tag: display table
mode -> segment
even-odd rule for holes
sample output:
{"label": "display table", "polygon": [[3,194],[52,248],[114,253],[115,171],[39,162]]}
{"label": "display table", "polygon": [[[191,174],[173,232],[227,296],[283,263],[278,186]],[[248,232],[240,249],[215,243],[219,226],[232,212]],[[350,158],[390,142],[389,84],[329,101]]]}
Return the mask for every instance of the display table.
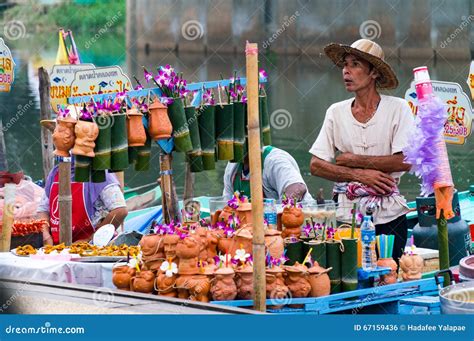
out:
{"label": "display table", "polygon": [[0,277],[8,277],[29,280],[45,280],[101,287],[115,288],[112,282],[112,267],[114,263],[90,263],[70,261],[60,261],[33,259],[29,257],[20,257],[8,252],[0,253]]}

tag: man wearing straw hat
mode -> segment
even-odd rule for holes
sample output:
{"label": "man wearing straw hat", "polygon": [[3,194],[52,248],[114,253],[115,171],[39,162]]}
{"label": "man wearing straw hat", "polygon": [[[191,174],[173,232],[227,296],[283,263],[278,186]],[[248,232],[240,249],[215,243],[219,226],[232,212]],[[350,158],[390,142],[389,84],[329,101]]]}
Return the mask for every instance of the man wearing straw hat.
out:
{"label": "man wearing straw hat", "polygon": [[334,189],[334,197],[340,206],[337,212],[338,221],[350,223],[353,203],[357,203],[360,212],[365,213],[368,207],[374,208],[373,217],[377,235],[382,234],[395,235],[393,257],[397,262],[403,251],[407,237],[407,224],[406,215],[408,208],[404,197],[399,193],[397,185],[403,172],[410,170],[410,166],[404,163],[404,157],[402,153],[414,124],[414,119],[407,102],[403,99],[379,94],[378,89],[395,89],[398,85],[398,80],[390,65],[384,61],[384,54],[381,47],[374,42],[366,39],[360,39],[350,46],[332,43],[326,46],[324,50],[327,56],[342,69],[342,77],[347,91],[355,93],[355,97],[333,104],[328,108],[322,128],[310,151],[312,158],[310,166],[312,174],[335,182]]}

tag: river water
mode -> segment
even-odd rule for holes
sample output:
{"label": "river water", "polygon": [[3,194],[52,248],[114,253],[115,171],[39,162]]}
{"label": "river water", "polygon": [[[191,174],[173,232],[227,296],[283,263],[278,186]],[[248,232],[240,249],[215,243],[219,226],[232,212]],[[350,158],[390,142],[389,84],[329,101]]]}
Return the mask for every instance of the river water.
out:
{"label": "river water", "polygon": [[[269,99],[269,113],[281,114],[280,128],[272,130],[273,145],[286,150],[297,160],[304,178],[313,194],[323,187],[326,198],[330,197],[332,185],[329,181],[311,176],[309,172],[310,155],[308,150],[316,138],[323,121],[326,109],[333,103],[350,97],[343,86],[340,70],[332,66],[324,56],[286,56],[270,54],[260,56],[260,66],[267,71],[269,81],[266,88]],[[9,166],[12,171],[22,170],[34,179],[43,178],[42,169],[39,117],[38,81],[36,71],[40,65],[50,66],[54,60],[56,49],[53,45],[50,49],[40,48],[38,53],[33,53],[30,46],[19,47],[12,50],[16,63],[16,78],[12,92],[8,94],[0,94],[0,104]],[[120,65],[129,76],[136,75],[143,80],[141,66],[153,69],[159,65],[170,64],[183,73],[188,82],[219,79],[220,73],[229,78],[235,69],[243,77],[245,73],[245,60],[243,54],[239,57],[211,52],[207,55],[153,52],[147,55],[133,51],[127,54],[115,52],[124,50],[124,43],[113,39],[109,41],[100,41],[82,54],[83,62],[93,63],[97,66]],[[391,63],[399,78],[400,84],[399,88],[386,94],[403,97],[412,79],[412,67],[427,65],[433,79],[460,83],[464,90],[468,91],[466,80],[469,70],[469,60],[456,61],[438,60],[404,60],[390,59]],[[464,190],[474,182],[473,172],[474,166],[474,138],[470,137],[464,145],[448,145],[451,167],[455,184],[459,190]],[[195,174],[195,195],[219,196],[222,191],[222,179],[225,163],[220,161],[216,170]],[[152,149],[152,169],[144,174],[127,169],[125,180],[128,186],[133,187],[153,182],[159,175],[158,145]],[[400,190],[410,201],[419,194],[419,181],[414,176],[406,175],[402,179]],[[176,152],[173,164],[178,195],[183,194],[184,178],[184,156]],[[78,47],[81,52],[81,42],[78,38]]]}

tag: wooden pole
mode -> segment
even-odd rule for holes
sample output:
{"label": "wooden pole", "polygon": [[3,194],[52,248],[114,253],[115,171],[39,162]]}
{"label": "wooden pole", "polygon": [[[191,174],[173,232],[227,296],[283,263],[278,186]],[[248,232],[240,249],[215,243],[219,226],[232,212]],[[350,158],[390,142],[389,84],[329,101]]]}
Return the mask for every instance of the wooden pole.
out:
{"label": "wooden pole", "polygon": [[190,163],[186,162],[186,167],[185,180],[183,198],[183,202],[185,203],[193,199],[194,195],[194,184],[195,176],[191,171]]}
{"label": "wooden pole", "polygon": [[255,298],[254,301],[254,310],[266,311],[266,289],[265,266],[265,252],[263,210],[263,195],[260,136],[258,97],[258,88],[259,84],[258,75],[258,45],[254,43],[247,43],[246,50],[246,68],[248,108],[248,127],[249,149],[249,160],[251,179],[251,196],[253,220],[253,252],[254,270],[253,274]]}
{"label": "wooden pole", "polygon": [[172,158],[171,154],[167,154],[161,151],[160,158],[161,187],[162,189],[162,206],[164,221],[168,224],[172,221],[177,217],[177,213],[176,206],[177,202],[176,197],[172,176],[172,169],[171,164]]}
{"label": "wooden pole", "polygon": [[6,156],[6,149],[3,131],[2,119],[0,116],[0,171],[5,170],[7,171],[8,169],[8,164]]}
{"label": "wooden pole", "polygon": [[60,225],[59,242],[68,245],[72,245],[72,206],[71,183],[71,157],[64,157],[59,159],[59,197],[58,197]]}
{"label": "wooden pole", "polygon": [[[40,106],[40,120],[51,120],[52,116],[51,112],[50,93],[50,83],[49,76],[46,70],[42,66],[38,70],[39,84]],[[45,180],[52,169],[54,165],[53,152],[53,147],[52,134],[50,130],[42,126],[41,131],[42,157],[44,178]]]}
{"label": "wooden pole", "polygon": [[15,200],[16,184],[12,183],[5,184],[4,196],[3,219],[1,229],[0,252],[10,252],[12,226],[14,222],[14,208]]}

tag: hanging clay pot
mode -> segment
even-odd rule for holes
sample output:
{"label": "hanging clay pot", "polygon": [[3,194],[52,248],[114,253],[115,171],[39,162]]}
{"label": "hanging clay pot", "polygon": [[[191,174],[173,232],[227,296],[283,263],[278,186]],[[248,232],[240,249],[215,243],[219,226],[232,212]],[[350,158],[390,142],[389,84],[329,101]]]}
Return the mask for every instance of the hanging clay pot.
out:
{"label": "hanging clay pot", "polygon": [[178,296],[176,287],[175,286],[177,278],[177,276],[173,274],[171,277],[167,276],[164,272],[160,271],[155,281],[154,288],[158,295],[162,296],[171,297],[176,297]]}
{"label": "hanging clay pot", "polygon": [[299,238],[301,233],[301,227],[304,222],[304,215],[301,208],[293,207],[285,207],[283,210],[281,219],[282,223],[285,228],[282,234],[282,237],[285,238],[292,236]]}
{"label": "hanging clay pot", "polygon": [[121,290],[130,291],[131,280],[135,275],[136,271],[135,268],[132,268],[125,264],[113,267],[112,272],[112,279],[113,283],[117,288]]}
{"label": "hanging clay pot", "polygon": [[322,267],[316,262],[314,262],[312,267],[308,269],[309,275],[308,280],[311,286],[311,291],[310,293],[311,297],[317,297],[326,296],[330,294],[331,288],[330,279],[327,273],[333,268],[326,269]]}
{"label": "hanging clay pot", "polygon": [[156,98],[153,102],[149,107],[149,121],[148,132],[153,140],[158,140],[167,139],[171,137],[172,132],[173,128],[170,120],[168,115],[167,106],[163,104]]}
{"label": "hanging clay pot", "polygon": [[402,270],[402,277],[404,281],[408,281],[421,279],[424,262],[423,258],[421,256],[414,254],[412,255],[404,254],[400,259],[399,263]]}
{"label": "hanging clay pot", "polygon": [[139,272],[136,272],[136,274],[131,280],[131,290],[135,292],[148,293],[152,293],[154,289],[155,276],[154,272],[147,270],[143,270]]}
{"label": "hanging clay pot", "polygon": [[280,258],[284,252],[284,241],[282,237],[281,236],[281,232],[273,229],[268,228],[265,232],[265,245],[270,255],[274,258]]}
{"label": "hanging clay pot", "polygon": [[57,124],[52,135],[54,145],[56,148],[54,152],[55,155],[63,157],[68,157],[70,156],[69,152],[74,145],[75,141],[75,130],[76,120],[69,117],[65,118],[57,118]]}
{"label": "hanging clay pot", "polygon": [[72,150],[72,154],[84,156],[89,157],[94,157],[95,155],[94,151],[95,145],[95,140],[99,133],[99,129],[96,123],[82,120],[78,120],[75,126],[75,133],[76,137],[75,144]]}
{"label": "hanging clay pot", "polygon": [[247,228],[240,228],[240,229],[236,231],[233,237],[234,241],[235,242],[231,243],[230,248],[228,253],[232,255],[233,257],[236,253],[236,249],[244,249],[247,253],[252,254],[252,247],[253,249],[252,242],[253,236],[249,229]]}
{"label": "hanging clay pot", "polygon": [[398,267],[395,261],[391,257],[389,258],[379,258],[377,261],[377,266],[380,267],[387,267],[391,268],[391,272],[389,274],[380,276],[380,285],[384,285],[397,283],[397,269]]}
{"label": "hanging clay pot", "polygon": [[200,243],[198,239],[192,236],[188,236],[183,239],[179,240],[176,247],[176,255],[179,259],[178,272],[181,275],[193,275],[199,273],[198,264],[198,258],[200,251]]}
{"label": "hanging clay pot", "polygon": [[241,202],[240,204],[239,202],[239,206],[237,209],[237,215],[242,225],[243,224],[251,224],[253,223],[252,212],[252,207],[251,203],[247,202]]}
{"label": "hanging clay pot", "polygon": [[143,118],[143,114],[139,112],[139,110],[135,107],[130,108],[132,109],[127,110],[127,125],[128,145],[131,147],[135,147],[144,146],[147,139],[147,137],[142,118]]}
{"label": "hanging clay pot", "polygon": [[235,274],[233,269],[228,267],[226,267],[217,269],[214,273],[214,280],[212,283],[210,291],[212,296],[212,299],[216,301],[222,301],[233,300],[237,295],[237,287],[234,281]]}
{"label": "hanging clay pot", "polygon": [[253,299],[254,288],[253,285],[253,268],[250,264],[245,264],[245,265],[235,270],[236,274],[235,278],[237,289],[237,299],[248,300]]}

